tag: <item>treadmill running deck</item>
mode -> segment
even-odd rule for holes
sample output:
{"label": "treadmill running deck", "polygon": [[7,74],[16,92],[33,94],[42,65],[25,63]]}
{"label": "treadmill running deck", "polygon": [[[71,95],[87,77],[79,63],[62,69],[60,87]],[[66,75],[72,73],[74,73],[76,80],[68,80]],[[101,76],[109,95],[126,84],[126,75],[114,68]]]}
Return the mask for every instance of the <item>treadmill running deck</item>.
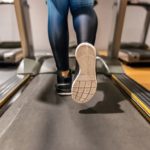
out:
{"label": "treadmill running deck", "polygon": [[0,140],[1,150],[8,150],[12,149],[19,150],[25,150],[29,149],[36,150],[110,150],[150,150],[150,145],[149,141],[150,137],[150,127],[148,123],[113,84],[109,79],[102,75],[98,75],[98,85],[97,92],[93,100],[86,104],[80,105],[72,101],[70,96],[68,97],[60,97],[55,92],[55,82],[56,78],[55,75],[46,74],[37,76],[26,89],[21,96],[3,115],[0,120]]}

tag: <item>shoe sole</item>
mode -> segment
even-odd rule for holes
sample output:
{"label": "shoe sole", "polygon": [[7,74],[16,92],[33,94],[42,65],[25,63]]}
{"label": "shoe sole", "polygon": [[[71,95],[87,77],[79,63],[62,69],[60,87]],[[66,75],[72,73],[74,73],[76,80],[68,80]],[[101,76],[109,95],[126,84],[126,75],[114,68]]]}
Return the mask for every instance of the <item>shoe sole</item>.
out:
{"label": "shoe sole", "polygon": [[73,94],[69,93],[57,93],[58,95],[63,96],[71,96]]}
{"label": "shoe sole", "polygon": [[91,100],[94,95],[96,92],[97,87],[96,70],[96,51],[95,47],[88,43],[81,43],[77,48],[75,54],[76,59],[79,65],[79,72],[77,76],[73,82],[71,92],[72,90],[72,99],[78,103],[85,103]]}

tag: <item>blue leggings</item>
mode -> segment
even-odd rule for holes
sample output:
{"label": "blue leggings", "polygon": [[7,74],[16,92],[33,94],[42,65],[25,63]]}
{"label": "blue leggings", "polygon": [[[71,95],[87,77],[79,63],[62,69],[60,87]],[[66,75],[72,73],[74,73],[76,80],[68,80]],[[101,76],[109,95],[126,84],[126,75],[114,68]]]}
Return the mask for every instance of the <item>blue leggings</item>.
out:
{"label": "blue leggings", "polygon": [[82,43],[83,42],[88,42],[94,45],[95,41],[96,34],[97,28],[97,17],[93,7],[94,0],[49,0],[47,1],[48,7],[48,31],[49,39],[54,56],[56,64],[58,71],[64,71],[69,69],[68,50],[69,41],[68,24],[67,19],[69,8],[73,17],[73,23],[76,34],[78,44]]}

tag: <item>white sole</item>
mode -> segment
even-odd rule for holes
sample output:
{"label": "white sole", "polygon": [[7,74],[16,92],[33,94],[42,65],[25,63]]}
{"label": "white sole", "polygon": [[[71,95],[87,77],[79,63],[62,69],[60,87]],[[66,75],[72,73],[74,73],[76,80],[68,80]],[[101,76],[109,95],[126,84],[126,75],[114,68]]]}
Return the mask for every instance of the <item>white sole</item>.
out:
{"label": "white sole", "polygon": [[58,95],[63,96],[71,96],[73,94],[69,93],[57,93]]}
{"label": "white sole", "polygon": [[94,95],[96,92],[97,87],[96,70],[96,51],[95,47],[88,43],[81,43],[77,48],[75,54],[76,59],[79,65],[79,72],[76,78],[73,82],[71,92],[72,90],[72,99],[78,103],[85,103],[91,100]]}

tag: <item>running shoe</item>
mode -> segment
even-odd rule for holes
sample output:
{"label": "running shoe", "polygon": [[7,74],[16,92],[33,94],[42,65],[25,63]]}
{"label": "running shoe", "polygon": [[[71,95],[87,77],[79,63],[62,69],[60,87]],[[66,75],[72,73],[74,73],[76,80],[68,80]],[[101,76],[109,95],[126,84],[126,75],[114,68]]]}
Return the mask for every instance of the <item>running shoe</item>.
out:
{"label": "running shoe", "polygon": [[83,43],[79,45],[76,50],[75,55],[79,68],[79,70],[73,82],[71,92],[72,90],[72,99],[78,103],[85,103],[91,100],[94,95],[95,95],[97,87],[96,70],[96,51],[95,47],[91,44],[87,43]]}
{"label": "running shoe", "polygon": [[71,95],[71,91],[72,79],[72,74],[70,70],[68,77],[63,77],[59,71],[57,74],[57,79],[56,90],[57,94],[63,96],[67,96]]}

